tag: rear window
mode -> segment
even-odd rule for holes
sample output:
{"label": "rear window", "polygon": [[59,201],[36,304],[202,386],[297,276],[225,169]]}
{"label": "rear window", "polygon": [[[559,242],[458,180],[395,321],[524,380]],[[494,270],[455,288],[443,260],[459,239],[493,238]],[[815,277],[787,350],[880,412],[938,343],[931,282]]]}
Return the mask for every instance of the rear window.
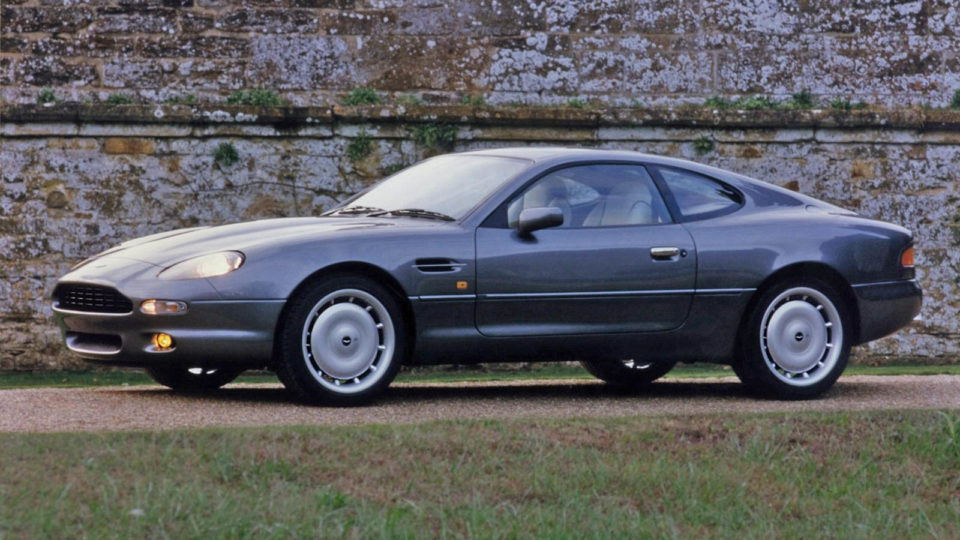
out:
{"label": "rear window", "polygon": [[742,196],[732,188],[715,180],[699,174],[684,170],[665,167],[658,167],[657,169],[670,192],[684,220],[689,221],[726,214],[739,208],[743,204]]}

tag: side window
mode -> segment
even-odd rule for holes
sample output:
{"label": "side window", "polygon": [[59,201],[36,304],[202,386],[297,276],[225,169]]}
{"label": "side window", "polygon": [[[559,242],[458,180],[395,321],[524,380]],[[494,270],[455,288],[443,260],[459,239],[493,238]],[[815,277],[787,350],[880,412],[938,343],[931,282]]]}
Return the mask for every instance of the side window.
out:
{"label": "side window", "polygon": [[682,217],[688,220],[695,220],[731,212],[740,207],[742,203],[741,195],[731,188],[705,176],[688,171],[666,167],[657,167],[658,171],[677,204]]}
{"label": "side window", "polygon": [[544,207],[558,207],[564,212],[564,222],[562,227],[575,228],[658,224],[672,221],[667,208],[649,173],[642,165],[585,165],[565,168],[548,174],[529,187],[507,206],[507,222],[509,227],[515,227],[521,211],[527,208]]}

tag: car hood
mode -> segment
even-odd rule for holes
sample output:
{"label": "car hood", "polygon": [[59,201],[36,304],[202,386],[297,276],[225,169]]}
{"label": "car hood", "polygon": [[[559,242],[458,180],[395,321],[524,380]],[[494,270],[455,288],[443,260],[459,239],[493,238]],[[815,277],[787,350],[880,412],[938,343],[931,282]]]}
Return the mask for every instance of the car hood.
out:
{"label": "car hood", "polygon": [[[235,250],[244,251],[259,246],[301,241],[317,240],[330,235],[345,234],[351,231],[373,231],[398,227],[418,227],[414,220],[382,218],[280,218],[219,226],[181,229],[135,239],[124,243],[98,256],[111,255],[145,262],[159,266],[167,266],[189,258],[218,251]],[[418,220],[421,227],[428,224],[423,220]]]}

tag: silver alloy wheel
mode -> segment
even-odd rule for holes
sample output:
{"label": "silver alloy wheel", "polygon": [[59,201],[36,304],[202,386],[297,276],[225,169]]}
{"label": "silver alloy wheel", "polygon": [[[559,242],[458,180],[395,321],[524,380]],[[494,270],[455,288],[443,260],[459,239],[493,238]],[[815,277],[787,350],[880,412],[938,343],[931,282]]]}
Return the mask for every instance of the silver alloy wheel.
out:
{"label": "silver alloy wheel", "polygon": [[396,341],[393,323],[386,307],[373,295],[358,289],[343,289],[328,294],[315,304],[306,319],[302,333],[302,354],[308,370],[321,385],[334,392],[344,394],[361,392],[373,385],[382,378],[394,356]]}
{"label": "silver alloy wheel", "polygon": [[780,380],[792,386],[810,386],[820,381],[831,373],[839,360],[843,347],[844,333],[840,314],[830,299],[818,290],[807,287],[793,287],[782,292],[769,304],[762,318],[760,330],[760,347],[765,365]]}

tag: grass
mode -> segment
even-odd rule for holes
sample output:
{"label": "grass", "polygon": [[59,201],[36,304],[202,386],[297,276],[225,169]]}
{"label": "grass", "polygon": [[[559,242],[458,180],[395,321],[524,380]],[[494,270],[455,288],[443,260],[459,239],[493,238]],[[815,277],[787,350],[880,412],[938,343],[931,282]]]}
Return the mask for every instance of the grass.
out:
{"label": "grass", "polygon": [[106,98],[106,103],[116,105],[125,105],[134,104],[135,100],[127,94],[121,93],[112,93]]}
{"label": "grass", "polygon": [[711,152],[715,149],[715,143],[712,138],[705,135],[701,135],[701,136],[694,140],[693,144],[695,152],[699,155],[704,155]]}
{"label": "grass", "polygon": [[45,88],[40,91],[37,96],[36,100],[36,104],[56,103],[58,100],[54,91],[49,88]]}
{"label": "grass", "polygon": [[373,148],[373,143],[371,138],[365,130],[360,130],[350,141],[346,149],[347,158],[352,162],[357,162],[367,157],[371,152]]}
{"label": "grass", "polygon": [[410,166],[409,164],[404,162],[399,162],[397,163],[393,163],[385,166],[380,169],[380,174],[385,177],[390,176]]}
{"label": "grass", "polygon": [[239,161],[239,154],[235,147],[230,142],[223,142],[214,151],[213,156],[216,162],[223,166],[228,167]]}
{"label": "grass", "polygon": [[374,89],[367,87],[361,87],[351,90],[343,101],[343,104],[349,106],[374,105],[382,103],[382,98]]}
{"label": "grass", "polygon": [[791,95],[791,100],[787,103],[787,107],[798,109],[807,109],[815,107],[816,103],[812,95],[808,90],[805,89]]}
{"label": "grass", "polygon": [[488,105],[486,98],[482,95],[466,94],[461,99],[461,104],[464,105],[479,107],[484,107]]}
{"label": "grass", "polygon": [[415,142],[419,145],[429,149],[447,150],[452,149],[456,141],[458,130],[457,126],[447,124],[435,123],[421,124],[413,128],[411,135]]}
{"label": "grass", "polygon": [[183,95],[176,95],[169,97],[165,100],[165,103],[170,104],[176,104],[193,105],[198,103],[197,96],[191,93]]}
{"label": "grass", "polygon": [[733,100],[729,100],[721,96],[714,96],[705,100],[702,105],[707,108],[724,110],[728,109],[743,110],[786,109],[809,109],[817,106],[817,102],[811,93],[807,90],[802,90],[791,95],[790,99],[786,101],[778,101],[772,98],[760,95]]}
{"label": "grass", "polygon": [[415,94],[403,94],[396,99],[397,103],[401,105],[416,106],[422,105],[425,103],[423,99],[419,95]]}
{"label": "grass", "polygon": [[451,421],[345,427],[291,427],[103,434],[0,434],[0,537],[176,537],[199,538],[385,537],[714,537],[855,538],[956,537],[960,534],[960,417],[955,413],[914,411],[599,419]]}
{"label": "grass", "polygon": [[[397,377],[396,382],[409,383],[460,382],[466,381],[487,382],[548,379],[593,380],[592,376],[579,366],[559,363],[542,363],[521,366],[492,364],[479,366],[422,368],[405,368]],[[0,390],[17,388],[54,387],[65,388],[99,386],[155,384],[148,376],[139,369],[112,371],[8,372],[0,372]],[[886,376],[909,375],[960,375],[960,365],[886,365],[882,366],[849,366],[843,375],[867,375]],[[667,374],[666,378],[694,379],[699,378],[734,377],[730,367],[710,364],[680,364]],[[276,377],[270,373],[260,372],[250,372],[237,379],[241,383],[277,383]]]}
{"label": "grass", "polygon": [[856,102],[855,103],[846,98],[836,98],[829,103],[830,108],[832,109],[848,111],[858,109],[865,109],[867,106],[866,102],[861,100]]}
{"label": "grass", "polygon": [[254,106],[275,107],[284,105],[284,101],[275,91],[268,89],[252,89],[233,92],[226,100],[227,104],[233,105]]}

